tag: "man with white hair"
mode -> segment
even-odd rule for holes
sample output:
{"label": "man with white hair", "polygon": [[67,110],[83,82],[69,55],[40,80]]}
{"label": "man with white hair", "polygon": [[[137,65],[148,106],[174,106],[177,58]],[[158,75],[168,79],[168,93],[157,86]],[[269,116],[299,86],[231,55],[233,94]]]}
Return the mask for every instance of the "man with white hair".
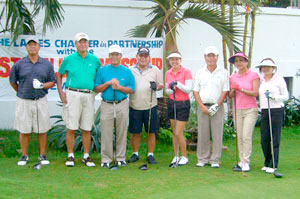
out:
{"label": "man with white hair", "polygon": [[[91,132],[94,121],[94,106],[95,94],[93,91],[96,72],[101,65],[99,59],[94,55],[88,52],[89,40],[87,33],[78,33],[75,37],[75,45],[78,51],[64,58],[64,59],[59,69],[57,77],[57,85],[60,98],[63,103],[63,119],[67,127],[66,140],[68,155],[65,165],[71,167],[75,165],[73,149],[75,141],[75,131],[81,128],[82,134],[82,142],[84,150],[84,155],[82,161],[86,166],[91,167],[95,166],[89,155],[91,140]],[[66,87],[66,93],[62,89],[62,79],[65,74],[67,74]]]}
{"label": "man with white hair", "polygon": [[[116,45],[109,46],[109,57],[111,64],[103,67],[97,72],[95,84],[95,92],[102,92],[102,100],[100,108],[101,113],[100,117],[101,139],[101,167],[108,168],[113,159],[113,132],[115,127],[116,133],[116,161],[119,166],[126,166],[125,157],[126,159],[127,135],[128,127],[129,105],[128,94],[133,94],[135,91],[135,81],[131,70],[121,64],[122,52],[120,46]],[[114,128],[114,111],[116,114],[116,125]]]}
{"label": "man with white hair", "polygon": [[[206,63],[206,67],[204,67],[197,72],[196,76],[193,90],[194,96],[199,108],[198,115],[198,133],[197,152],[198,162],[195,166],[202,167],[206,165],[206,164],[210,163],[212,168],[220,168],[219,160],[221,156],[222,150],[223,131],[224,119],[224,110],[223,103],[225,99],[228,94],[229,88],[229,78],[227,70],[223,68],[217,67],[218,55],[219,54],[217,48],[213,46],[205,48],[204,56]],[[212,138],[212,151],[211,153],[210,137],[210,133]]]}

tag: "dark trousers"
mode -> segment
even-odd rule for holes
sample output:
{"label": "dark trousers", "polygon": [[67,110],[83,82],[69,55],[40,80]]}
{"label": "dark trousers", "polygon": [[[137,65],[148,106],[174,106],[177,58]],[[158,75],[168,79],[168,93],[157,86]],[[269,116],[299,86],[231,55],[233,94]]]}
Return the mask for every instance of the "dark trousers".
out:
{"label": "dark trousers", "polygon": [[[261,118],[261,142],[262,148],[265,158],[264,166],[273,168],[273,166],[271,148],[271,140],[269,124],[269,120],[268,109],[262,109]],[[273,140],[273,148],[274,154],[275,168],[278,168],[279,154],[280,138],[282,126],[283,126],[284,112],[284,108],[272,108],[271,111],[271,117]]]}

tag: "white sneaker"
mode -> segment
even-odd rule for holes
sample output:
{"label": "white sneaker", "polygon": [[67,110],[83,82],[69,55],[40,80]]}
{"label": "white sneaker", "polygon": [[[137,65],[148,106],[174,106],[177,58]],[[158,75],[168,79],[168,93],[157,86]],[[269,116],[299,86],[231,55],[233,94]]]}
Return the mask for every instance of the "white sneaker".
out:
{"label": "white sneaker", "polygon": [[178,164],[178,165],[182,166],[188,164],[189,160],[188,162],[188,158],[184,157],[186,156],[181,156],[179,161]]}
{"label": "white sneaker", "polygon": [[260,169],[263,171],[265,171],[269,169],[270,168],[265,166]]}
{"label": "white sneaker", "polygon": [[29,159],[27,155],[22,155],[20,159],[17,164],[19,166],[25,166],[27,163]]}
{"label": "white sneaker", "polygon": [[73,156],[69,156],[71,157],[68,157],[66,162],[65,163],[66,166],[70,167],[74,167],[75,165],[75,161]]}
{"label": "white sneaker", "polygon": [[248,163],[244,163],[242,167],[242,171],[245,172],[246,172],[250,171],[250,167]]}
{"label": "white sneaker", "polygon": [[175,163],[179,161],[179,157],[177,156],[175,156],[171,162],[171,164]]}
{"label": "white sneaker", "polygon": [[243,167],[243,163],[241,162],[239,162],[238,165],[241,169]]}
{"label": "white sneaker", "polygon": [[220,168],[220,165],[218,163],[214,163],[210,165],[212,166],[210,167],[215,168]]}
{"label": "white sneaker", "polygon": [[109,163],[101,163],[101,167],[104,168],[109,168]]}
{"label": "white sneaker", "polygon": [[199,162],[195,165],[198,167],[203,167],[207,164],[200,162]]}
{"label": "white sneaker", "polygon": [[50,163],[46,156],[47,155],[41,155],[38,159],[42,165],[49,165]]}
{"label": "white sneaker", "polygon": [[275,171],[276,170],[272,168],[268,168],[266,171],[266,173],[273,174]]}

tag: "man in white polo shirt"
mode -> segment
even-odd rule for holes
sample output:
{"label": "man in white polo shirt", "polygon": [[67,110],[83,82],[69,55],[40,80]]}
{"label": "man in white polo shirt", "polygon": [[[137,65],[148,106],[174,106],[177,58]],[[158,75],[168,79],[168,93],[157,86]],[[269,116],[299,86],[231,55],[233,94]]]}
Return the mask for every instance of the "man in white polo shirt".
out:
{"label": "man in white polo shirt", "polygon": [[[134,76],[135,80],[136,89],[135,93],[130,95],[129,125],[129,131],[132,135],[131,139],[131,143],[133,151],[132,155],[128,161],[130,163],[135,162],[139,160],[139,156],[138,152],[140,145],[140,135],[142,131],[143,126],[145,127],[145,131],[148,132],[149,117],[150,111],[151,113],[150,126],[149,132],[148,143],[148,150],[147,159],[148,163],[153,164],[157,163],[155,159],[153,154],[155,147],[156,140],[155,135],[159,130],[159,122],[157,110],[157,105],[156,90],[161,90],[163,86],[162,72],[155,66],[149,64],[150,58],[150,50],[146,47],[142,47],[138,49],[136,57],[138,62],[135,66],[130,68]],[[152,94],[152,100],[151,97],[151,92]],[[151,111],[150,110],[151,105]]]}
{"label": "man in white polo shirt", "polygon": [[[217,67],[218,56],[218,52],[217,47],[211,46],[206,48],[204,57],[206,62],[206,66],[202,68],[197,72],[196,76],[193,90],[194,96],[199,108],[198,115],[198,133],[197,152],[198,162],[195,166],[202,167],[206,165],[206,164],[210,163],[212,168],[220,168],[219,161],[222,151],[223,130],[224,120],[224,110],[223,103],[225,99],[228,94],[229,88],[229,78],[227,70],[221,67]],[[210,136],[210,131],[212,138],[212,151],[211,153]]]}

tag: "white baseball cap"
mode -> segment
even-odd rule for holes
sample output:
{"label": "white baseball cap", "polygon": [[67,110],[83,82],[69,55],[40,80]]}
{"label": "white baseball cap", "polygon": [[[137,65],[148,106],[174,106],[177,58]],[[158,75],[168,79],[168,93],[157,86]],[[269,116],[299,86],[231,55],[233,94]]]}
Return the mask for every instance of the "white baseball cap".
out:
{"label": "white baseball cap", "polygon": [[109,54],[112,53],[116,52],[114,53],[120,53],[121,54],[122,53],[121,49],[119,45],[111,45],[109,48]]}
{"label": "white baseball cap", "polygon": [[167,59],[174,58],[182,58],[182,57],[179,53],[175,52],[173,53],[171,53],[167,58]]}
{"label": "white baseball cap", "polygon": [[83,39],[89,40],[89,38],[87,34],[85,33],[77,33],[75,36],[75,41],[79,42],[82,38]]}
{"label": "white baseball cap", "polygon": [[39,44],[39,40],[38,39],[35,35],[33,35],[29,36],[26,40],[26,45],[31,41],[33,41]]}
{"label": "white baseball cap", "polygon": [[210,46],[206,48],[204,52],[205,55],[211,54],[211,53],[217,56],[218,56],[219,53],[217,48],[214,46]]}

